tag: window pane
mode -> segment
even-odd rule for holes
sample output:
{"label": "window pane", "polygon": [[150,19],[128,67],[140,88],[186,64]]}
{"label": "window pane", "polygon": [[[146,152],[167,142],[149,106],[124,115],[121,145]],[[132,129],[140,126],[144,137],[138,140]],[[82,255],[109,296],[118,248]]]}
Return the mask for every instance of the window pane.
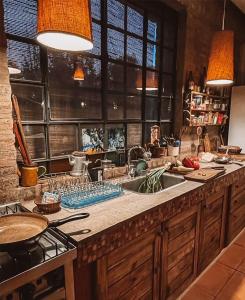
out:
{"label": "window pane", "polygon": [[3,0],[4,8],[4,24],[6,32],[12,34],[19,36],[26,37],[33,39],[35,38],[37,30],[37,0]]}
{"label": "window pane", "polygon": [[127,61],[131,63],[137,64],[142,66],[143,62],[143,41],[139,39],[133,38],[135,37],[128,36],[127,39]]}
{"label": "window pane", "polygon": [[146,74],[146,94],[149,95],[153,95],[157,96],[159,91],[159,77],[157,72],[151,71],[147,71]]}
{"label": "window pane", "polygon": [[50,152],[52,157],[56,156],[60,156],[70,154],[77,149],[76,144],[77,129],[76,126],[72,125],[51,125],[49,128],[49,136]]}
{"label": "window pane", "polygon": [[108,19],[108,23],[117,27],[124,29],[125,10],[125,6],[118,1],[116,0],[108,0],[108,13],[107,11]]}
{"label": "window pane", "polygon": [[172,97],[162,97],[161,108],[161,120],[171,120],[172,116]]}
{"label": "window pane", "polygon": [[93,48],[87,52],[97,55],[101,55],[101,25],[98,24],[93,22],[92,24],[93,38]]}
{"label": "window pane", "polygon": [[160,22],[157,21],[152,19],[149,19],[148,22],[148,27],[147,38],[152,41],[155,42],[159,42],[160,38]]}
{"label": "window pane", "polygon": [[170,75],[163,74],[163,94],[166,96],[173,96],[174,92],[173,79],[174,78]]}
{"label": "window pane", "polygon": [[45,145],[46,145],[45,138],[45,133],[44,128],[43,126],[29,125],[25,125],[27,126],[23,126],[27,143],[29,152],[32,159],[39,159],[46,158]]}
{"label": "window pane", "polygon": [[110,58],[115,59],[123,60],[124,58],[124,34],[121,33],[117,31],[110,29],[108,29],[108,54]]}
{"label": "window pane", "polygon": [[12,40],[8,40],[8,47],[7,51],[8,55],[8,62],[9,66],[14,66],[21,70],[21,73],[16,75],[9,76],[14,79],[27,80],[37,81],[41,81],[40,58],[40,51],[39,46],[37,46],[30,44],[19,42]]}
{"label": "window pane", "polygon": [[131,93],[136,93],[141,94],[142,92],[142,69],[129,66],[127,66],[127,91]]}
{"label": "window pane", "polygon": [[122,120],[124,117],[124,96],[119,95],[115,95],[109,94],[111,95],[107,95],[107,115],[109,120]]}
{"label": "window pane", "polygon": [[160,60],[159,59],[160,50],[158,46],[154,44],[148,43],[147,44],[147,67],[155,69],[159,69]]}
{"label": "window pane", "polygon": [[128,95],[127,98],[127,119],[141,119],[141,103],[142,97],[140,96],[132,95]]}
{"label": "window pane", "polygon": [[161,136],[170,136],[172,132],[172,123],[162,123],[160,124],[161,132]]}
{"label": "window pane", "polygon": [[174,73],[174,52],[170,50],[164,49],[163,52],[163,71],[166,72],[170,73]]}
{"label": "window pane", "polygon": [[154,98],[146,97],[145,110],[145,119],[148,120],[158,120],[159,106],[159,102],[157,98]]}
{"label": "window pane", "polygon": [[142,143],[142,124],[128,124],[127,127],[127,147],[130,147],[136,145],[141,145]]}
{"label": "window pane", "polygon": [[[92,87],[101,88],[101,60],[95,58],[89,57],[76,56],[75,54],[71,54],[66,52],[61,52],[49,51],[48,56],[48,74],[49,86],[52,88],[64,88],[73,90],[75,88],[79,86],[82,87]],[[84,81],[75,81],[73,78],[75,70],[75,62],[81,62],[85,77]],[[62,74],[62,76],[59,75]]]}
{"label": "window pane", "polygon": [[109,62],[108,63],[108,89],[110,90],[114,90],[123,91],[124,87],[124,66],[122,66],[122,65]]}
{"label": "window pane", "polygon": [[44,104],[43,91],[42,87],[39,87],[31,85],[11,84],[12,89],[12,93],[16,95],[19,103],[21,115],[21,119],[24,121],[41,121],[43,120],[43,116]]}
{"label": "window pane", "polygon": [[83,81],[78,81],[77,84],[81,87],[91,87],[100,88],[101,86],[101,60],[99,59],[94,58],[90,57],[84,57],[82,58],[77,60],[82,62],[82,67],[84,72],[85,78]]}
{"label": "window pane", "polygon": [[113,125],[108,124],[107,126],[106,124],[106,129],[105,142],[106,146],[109,150],[113,150],[121,148],[125,148],[125,128],[123,124],[119,124]]}
{"label": "window pane", "polygon": [[85,128],[82,128],[81,131],[81,144],[82,146],[81,151],[87,151],[93,149],[99,149],[104,148],[104,131],[102,127],[95,128],[94,126],[89,126]]}
{"label": "window pane", "polygon": [[164,21],[164,30],[163,34],[164,40],[164,46],[170,47],[173,48],[175,47],[176,39],[177,26],[175,25],[177,24],[176,15],[169,14],[165,14]]}
{"label": "window pane", "polygon": [[91,10],[92,18],[99,20],[101,19],[101,1],[99,0],[91,0]]}
{"label": "window pane", "polygon": [[139,13],[139,12],[135,10],[130,7],[128,7],[127,10],[127,30],[132,33],[134,33],[142,37],[143,35],[143,15]]}
{"label": "window pane", "polygon": [[94,91],[89,91],[79,88],[71,90],[67,89],[54,89],[50,90],[51,119],[101,119],[101,93]]}

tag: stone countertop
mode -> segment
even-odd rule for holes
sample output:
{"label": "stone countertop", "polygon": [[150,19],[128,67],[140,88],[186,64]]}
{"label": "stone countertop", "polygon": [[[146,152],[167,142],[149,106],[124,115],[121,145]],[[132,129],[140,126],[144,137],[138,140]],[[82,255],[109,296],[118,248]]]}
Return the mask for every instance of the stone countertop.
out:
{"label": "stone countertop", "polygon": [[[176,187],[171,187],[165,191],[155,194],[140,194],[127,191],[120,197],[95,205],[82,209],[73,210],[73,212],[62,209],[57,213],[46,216],[50,221],[67,217],[76,213],[83,212],[87,212],[91,215],[89,218],[64,224],[58,228],[66,234],[75,233],[71,236],[74,241],[78,243],[86,241],[93,237],[104,233],[111,228],[146,212],[176,198],[193,191],[204,185],[203,183],[191,181],[186,181]],[[214,184],[216,180],[233,172],[242,168],[244,168],[235,164],[225,165],[226,170],[225,174],[213,180]],[[26,208],[32,211],[35,206],[34,201],[29,201],[22,203]],[[214,163],[202,164],[202,167],[218,166]],[[82,234],[79,231],[84,229],[89,229],[90,233]]]}

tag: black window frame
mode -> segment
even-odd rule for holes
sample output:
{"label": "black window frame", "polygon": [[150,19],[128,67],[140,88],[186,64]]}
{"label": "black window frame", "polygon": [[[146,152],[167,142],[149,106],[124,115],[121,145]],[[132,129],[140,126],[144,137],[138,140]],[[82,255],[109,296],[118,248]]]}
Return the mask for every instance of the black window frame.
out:
{"label": "black window frame", "polygon": [[[75,125],[77,133],[76,142],[76,150],[81,149],[81,138],[80,140],[81,129],[92,125],[96,126],[103,125],[104,133],[108,124],[123,124],[125,131],[125,142],[127,147],[127,124],[141,124],[142,130],[142,137],[141,144],[147,143],[145,131],[148,127],[150,123],[160,125],[161,127],[165,125],[173,130],[174,114],[174,106],[176,74],[177,38],[177,13],[175,24],[175,43],[173,47],[165,46],[164,39],[165,14],[168,14],[169,8],[163,6],[162,11],[156,12],[151,9],[149,10],[142,5],[122,0],[116,0],[125,5],[124,29],[119,28],[111,24],[107,24],[107,0],[101,0],[101,19],[99,20],[93,18],[92,21],[101,26],[101,55],[86,53],[87,57],[98,58],[101,60],[101,89],[97,89],[101,92],[102,110],[102,119],[66,119],[52,120],[51,116],[48,74],[48,52],[47,48],[41,46],[33,39],[28,38],[6,33],[7,39],[18,41],[40,46],[40,62],[42,78],[40,82],[28,80],[19,80],[11,78],[9,82],[19,84],[41,86],[44,91],[44,117],[43,121],[23,121],[23,125],[36,126],[44,126],[45,138],[46,159],[33,159],[37,162],[47,162],[63,158],[67,156],[51,156],[49,141],[49,128],[53,125]],[[137,91],[133,92],[128,92],[127,87],[127,66],[142,69],[142,83],[143,87],[141,101],[141,119],[127,119],[127,97],[133,95],[138,95]],[[107,28],[115,30],[124,34],[124,60],[120,61],[108,57],[107,48]],[[124,87],[122,91],[113,91],[108,89],[108,84],[107,67],[109,62],[119,64],[124,67]],[[121,120],[109,120],[107,117],[107,94],[123,95],[124,99],[124,110],[123,114],[124,118]],[[128,36],[143,40],[143,49],[142,66],[127,61],[127,38]],[[141,37],[134,33],[127,31],[127,6],[143,12],[143,36]],[[159,69],[147,67],[147,44],[149,43],[158,46],[160,51]],[[157,95],[148,96],[146,92],[146,71],[155,71],[158,75],[159,88]],[[161,36],[159,41],[154,42],[148,39],[148,21],[151,17],[155,17],[159,19],[161,23],[160,27]],[[146,120],[146,113],[147,97],[154,98],[158,103],[158,116],[156,120]],[[174,63],[172,72],[164,72],[163,67],[163,55],[164,49],[171,51],[174,57]],[[161,105],[165,98],[172,100],[171,111],[171,117],[168,119],[161,119]],[[173,80],[172,95],[165,95],[163,92],[163,75],[170,76]],[[95,88],[83,87],[83,90],[95,90]]]}

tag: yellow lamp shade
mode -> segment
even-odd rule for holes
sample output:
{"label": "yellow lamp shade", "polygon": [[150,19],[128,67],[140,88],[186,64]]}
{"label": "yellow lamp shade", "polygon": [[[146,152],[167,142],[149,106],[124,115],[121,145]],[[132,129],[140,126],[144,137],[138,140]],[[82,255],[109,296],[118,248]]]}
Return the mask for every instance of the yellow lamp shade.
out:
{"label": "yellow lamp shade", "polygon": [[78,51],[89,50],[93,48],[92,36],[91,13],[89,4],[89,0],[38,0],[38,30],[37,39],[41,44],[54,49],[66,51]]}
{"label": "yellow lamp shade", "polygon": [[76,63],[75,66],[75,70],[74,74],[73,79],[77,81],[81,81],[85,79],[85,77],[83,69],[81,63]]}
{"label": "yellow lamp shade", "polygon": [[213,38],[212,43],[207,75],[207,85],[225,85],[232,84],[234,79],[234,34],[232,31],[228,31],[220,31],[216,32]]}

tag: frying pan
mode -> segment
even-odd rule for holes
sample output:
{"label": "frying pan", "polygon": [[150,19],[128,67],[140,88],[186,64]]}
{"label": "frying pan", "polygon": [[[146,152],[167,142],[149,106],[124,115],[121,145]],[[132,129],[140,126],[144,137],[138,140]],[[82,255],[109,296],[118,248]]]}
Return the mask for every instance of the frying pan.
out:
{"label": "frying pan", "polygon": [[7,250],[9,251],[10,249],[21,246],[26,247],[33,245],[49,227],[56,227],[72,221],[83,219],[88,217],[90,215],[87,213],[80,213],[60,220],[56,220],[51,222],[44,216],[38,214],[32,213],[17,213],[12,215],[0,216],[0,251]]}

